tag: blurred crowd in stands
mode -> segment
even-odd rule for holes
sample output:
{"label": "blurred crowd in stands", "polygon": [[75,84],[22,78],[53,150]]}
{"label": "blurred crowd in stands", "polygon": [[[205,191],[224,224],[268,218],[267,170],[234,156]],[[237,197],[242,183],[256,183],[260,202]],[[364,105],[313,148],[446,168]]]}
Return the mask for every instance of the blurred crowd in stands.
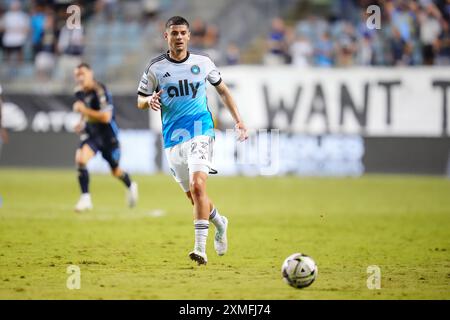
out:
{"label": "blurred crowd in stands", "polygon": [[[220,65],[230,65],[262,62],[267,65],[291,64],[297,66],[344,67],[351,66],[450,65],[450,0],[332,0],[330,12],[314,15],[305,13],[301,19],[287,20],[273,18],[266,40],[266,48],[259,51],[261,60],[243,61],[242,56],[246,47],[231,41],[219,46],[220,34],[216,24],[205,22],[201,17],[191,20],[191,49],[205,51]],[[166,45],[161,36],[164,26],[161,11],[166,3],[166,15],[172,13],[174,0],[137,0],[133,1],[103,0],[90,1],[86,0],[0,0],[0,57],[2,64],[0,78],[14,78],[24,61],[33,67],[32,73],[39,80],[55,79],[60,80],[70,76],[72,68],[86,57],[86,51],[90,48],[91,63],[103,70],[129,62],[127,55],[132,52],[151,50],[144,45],[151,41],[153,51],[166,50]],[[369,5],[378,5],[381,10],[380,29],[369,29],[366,23],[371,14],[366,11]],[[70,28],[67,23],[74,11],[67,13],[67,7],[72,4],[80,5],[83,21],[78,28]],[[127,17],[120,6],[139,3],[134,16]],[[146,59],[154,53],[145,51]],[[223,34],[227,30],[219,30]]]}
{"label": "blurred crowd in stands", "polygon": [[50,1],[40,0],[23,2],[18,0],[3,1],[3,6],[0,10],[0,30],[1,46],[3,53],[3,59],[9,67],[9,76],[13,76],[19,66],[26,60],[31,59],[34,63],[36,73],[39,79],[49,78],[56,63],[57,56],[61,65],[70,66],[77,64],[81,59],[84,49],[83,28],[81,24],[79,28],[68,28],[66,22],[69,15],[66,11],[68,5],[63,1]]}
{"label": "blurred crowd in stands", "polygon": [[232,42],[229,43],[224,53],[223,53],[218,49],[219,31],[216,25],[207,23],[200,18],[197,18],[190,23],[191,35],[190,47],[194,50],[202,51],[208,54],[213,60],[226,65],[234,65],[240,63],[240,50],[236,44]]}
{"label": "blurred crowd in stands", "polygon": [[[357,65],[361,66],[374,65],[396,66],[403,65],[450,65],[450,0],[399,0],[369,1],[335,0],[336,14],[328,18],[311,15],[290,25],[280,18],[273,18],[267,41],[267,52],[264,58],[264,64],[292,64],[297,66],[344,67]],[[366,22],[374,12],[367,13],[367,8],[371,5],[377,5],[380,9],[380,28],[369,29]],[[370,19],[369,24],[374,21]]]}
{"label": "blurred crowd in stands", "polygon": [[[21,68],[26,63],[32,63],[34,75],[40,80],[56,79],[70,82],[71,73],[74,67],[86,58],[98,69],[102,71],[121,63],[128,52],[139,50],[139,46],[148,49],[143,41],[150,42],[155,51],[166,51],[166,45],[161,37],[164,27],[164,21],[158,16],[164,3],[170,8],[171,0],[140,0],[127,2],[116,0],[33,0],[29,1],[11,0],[2,0],[0,4],[0,58],[5,68],[0,69],[0,78],[24,77]],[[221,64],[236,64],[240,62],[240,51],[237,45],[230,43],[224,55],[218,48],[218,29],[216,25],[207,23],[198,17],[191,22],[191,49],[205,51]],[[66,22],[70,21],[73,25],[76,20],[73,15],[76,11],[66,9],[71,5],[75,5],[82,9],[82,23],[74,29]],[[131,16],[121,11],[125,4],[138,4]],[[152,55],[158,52],[146,52],[146,59]],[[87,31],[90,22],[93,27]],[[87,57],[85,49],[90,49]]]}

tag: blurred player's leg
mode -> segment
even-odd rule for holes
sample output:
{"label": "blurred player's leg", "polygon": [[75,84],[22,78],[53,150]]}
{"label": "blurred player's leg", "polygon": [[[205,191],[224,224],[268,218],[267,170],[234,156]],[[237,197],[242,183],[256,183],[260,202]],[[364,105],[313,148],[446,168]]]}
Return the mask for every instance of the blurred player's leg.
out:
{"label": "blurred player's leg", "polygon": [[112,174],[121,181],[122,181],[127,188],[127,199],[128,205],[130,208],[136,206],[138,199],[138,186],[136,182],[132,181],[129,174],[118,167],[112,169]]}
{"label": "blurred player's leg", "polygon": [[112,175],[120,180],[126,186],[127,190],[126,195],[128,206],[131,208],[137,205],[138,197],[138,188],[137,183],[131,180],[130,175],[119,167],[120,158],[121,154],[119,145],[115,145],[104,148],[101,150],[103,158],[108,162],[111,169]]}
{"label": "blurred player's leg", "polygon": [[75,211],[80,212],[93,209],[91,197],[89,191],[89,173],[86,166],[89,160],[94,157],[95,151],[90,147],[88,143],[85,143],[77,150],[75,159],[78,170],[78,179],[80,187],[81,193],[80,198],[75,207]]}

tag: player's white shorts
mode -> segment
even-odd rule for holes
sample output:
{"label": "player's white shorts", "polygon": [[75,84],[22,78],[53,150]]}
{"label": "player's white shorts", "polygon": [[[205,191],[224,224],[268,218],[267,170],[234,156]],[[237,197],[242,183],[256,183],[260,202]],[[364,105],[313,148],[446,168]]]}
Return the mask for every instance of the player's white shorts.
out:
{"label": "player's white shorts", "polygon": [[216,172],[212,167],[214,138],[209,136],[201,135],[193,138],[187,141],[165,149],[165,153],[169,164],[170,169],[174,178],[180,185],[184,192],[188,192],[189,190],[190,176],[195,172],[203,172],[207,174],[212,172]]}

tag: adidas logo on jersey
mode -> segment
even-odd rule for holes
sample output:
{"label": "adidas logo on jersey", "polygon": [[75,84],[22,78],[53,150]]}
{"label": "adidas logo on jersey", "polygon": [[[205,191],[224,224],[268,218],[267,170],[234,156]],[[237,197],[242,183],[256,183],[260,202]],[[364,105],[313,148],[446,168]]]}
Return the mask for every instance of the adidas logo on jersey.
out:
{"label": "adidas logo on jersey", "polygon": [[178,87],[174,86],[170,86],[167,88],[167,92],[169,97],[175,97],[191,95],[191,90],[193,100],[196,96],[198,89],[200,85],[200,82],[194,83],[189,83],[187,79],[183,79],[185,80],[179,80],[178,83]]}
{"label": "adidas logo on jersey", "polygon": [[166,72],[163,77],[164,78],[166,78],[171,76],[169,72]]}

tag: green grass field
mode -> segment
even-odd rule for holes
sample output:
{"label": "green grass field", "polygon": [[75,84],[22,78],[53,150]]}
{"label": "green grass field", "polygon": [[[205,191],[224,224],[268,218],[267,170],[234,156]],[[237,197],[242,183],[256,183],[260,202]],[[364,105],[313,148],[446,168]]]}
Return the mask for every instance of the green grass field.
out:
{"label": "green grass field", "polygon": [[[218,258],[213,249],[213,226],[208,239],[208,265],[199,267],[186,257],[193,246],[192,209],[176,183],[168,176],[135,176],[140,188],[140,202],[137,208],[126,209],[124,187],[110,176],[96,175],[91,176],[94,211],[76,215],[72,210],[79,194],[74,171],[4,170],[0,171],[0,193],[2,200],[0,211],[0,299],[450,299],[450,180],[444,178],[385,176],[370,176],[358,179],[248,178],[211,177],[207,190],[221,212],[229,218],[229,254]],[[281,280],[280,267],[285,257],[295,252],[303,252],[312,256],[318,264],[319,276],[310,287],[300,290],[289,287]],[[81,272],[81,290],[69,290],[66,286],[68,265],[79,265]],[[381,290],[369,290],[366,283],[368,275],[366,271],[369,264],[381,267]]]}

